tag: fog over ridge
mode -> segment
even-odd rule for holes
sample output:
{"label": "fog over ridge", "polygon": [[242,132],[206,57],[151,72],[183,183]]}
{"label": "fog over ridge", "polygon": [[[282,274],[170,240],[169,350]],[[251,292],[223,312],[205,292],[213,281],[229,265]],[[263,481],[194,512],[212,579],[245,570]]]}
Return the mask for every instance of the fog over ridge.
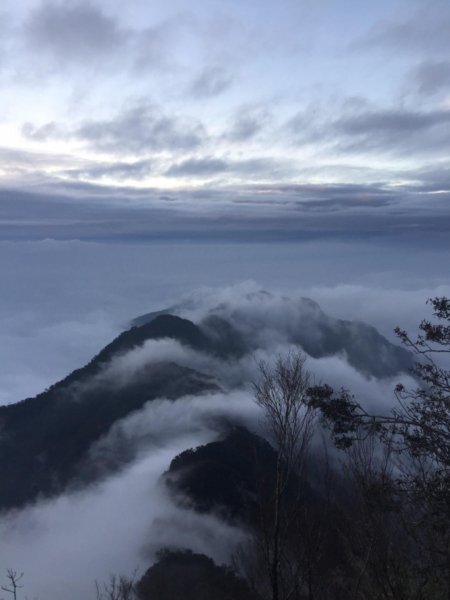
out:
{"label": "fog over ridge", "polygon": [[[450,295],[450,287],[442,266],[450,256],[441,248],[408,248],[400,251],[390,246],[373,248],[372,244],[324,243],[261,245],[257,244],[204,246],[200,244],[181,245],[136,245],[84,243],[79,241],[63,242],[49,240],[41,242],[1,242],[0,263],[4,284],[0,303],[3,319],[0,335],[0,404],[13,402],[38,393],[88,360],[126,326],[133,317],[146,312],[180,304],[180,297],[194,298],[196,304],[233,302],[233,296],[263,288],[280,292],[289,297],[307,296],[315,300],[328,315],[373,324],[389,341],[394,341],[393,328],[398,325],[413,332],[427,311],[424,302],[430,296]],[[185,309],[186,317],[196,318]],[[333,270],[328,264],[333,256]]]}
{"label": "fog over ridge", "polygon": [[[230,424],[244,425],[252,431],[264,434],[262,415],[254,402],[251,384],[258,376],[258,362],[264,360],[271,364],[278,355],[282,356],[297,347],[290,334],[307,319],[313,324],[328,319],[313,300],[266,291],[252,281],[219,289],[199,290],[180,302],[173,312],[193,320],[208,340],[208,319],[215,316],[225,320],[242,333],[249,345],[243,353],[220,355],[205,349],[191,347],[188,343],[166,337],[151,339],[113,355],[92,377],[72,389],[68,402],[83,402],[82,394],[91,388],[125,386],[145,370],[173,364],[207,375],[218,386],[218,390],[170,400],[162,397],[149,401],[140,409],[115,422],[106,434],[91,446],[81,466],[80,474],[91,472],[91,484],[87,487],[79,480],[74,480],[63,495],[49,500],[37,500],[32,506],[0,515],[0,529],[10,564],[26,573],[27,587],[40,597],[56,600],[63,591],[68,600],[93,596],[93,580],[107,578],[110,572],[131,574],[135,567],[147,568],[154,558],[154,551],[161,546],[186,547],[212,556],[219,562],[228,562],[231,543],[246,533],[226,525],[213,515],[198,515],[186,505],[179,507],[161,485],[161,477],[173,457],[184,450],[217,439]],[[393,401],[393,389],[398,380],[413,386],[413,381],[406,373],[380,378],[359,371],[351,365],[345,351],[327,356],[307,357],[306,365],[316,382],[326,382],[335,387],[346,387],[367,405],[387,410]],[[355,335],[373,331],[357,325]],[[331,327],[341,322],[330,319]]]}
{"label": "fog over ridge", "polygon": [[56,600],[62,597],[73,600],[95,596],[94,583],[96,579],[106,580],[112,572],[132,574],[135,569],[142,571],[154,560],[156,551],[162,546],[181,544],[214,556],[219,563],[229,559],[230,543],[240,534],[213,517],[202,519],[191,511],[176,507],[159,480],[161,473],[168,467],[172,457],[185,449],[209,440],[208,436],[202,436],[197,432],[195,437],[182,436],[144,456],[119,475],[87,490],[60,496],[54,500],[44,501],[26,509],[0,516],[1,537],[7,551],[7,563],[25,571],[27,589],[37,596]]}

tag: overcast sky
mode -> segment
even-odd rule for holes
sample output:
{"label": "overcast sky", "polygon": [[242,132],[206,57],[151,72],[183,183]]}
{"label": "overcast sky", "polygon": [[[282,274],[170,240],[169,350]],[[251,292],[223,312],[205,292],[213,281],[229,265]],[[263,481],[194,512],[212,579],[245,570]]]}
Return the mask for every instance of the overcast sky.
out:
{"label": "overcast sky", "polygon": [[356,231],[426,227],[426,231],[448,231],[450,183],[450,3],[446,0],[381,0],[376,3],[357,0],[243,0],[188,2],[184,0],[131,0],[125,3],[114,0],[3,0],[0,15],[0,236],[10,238],[84,238],[154,236],[186,230],[195,233],[215,230],[217,216],[227,223],[226,230],[267,231],[267,219],[277,231],[321,228]]}

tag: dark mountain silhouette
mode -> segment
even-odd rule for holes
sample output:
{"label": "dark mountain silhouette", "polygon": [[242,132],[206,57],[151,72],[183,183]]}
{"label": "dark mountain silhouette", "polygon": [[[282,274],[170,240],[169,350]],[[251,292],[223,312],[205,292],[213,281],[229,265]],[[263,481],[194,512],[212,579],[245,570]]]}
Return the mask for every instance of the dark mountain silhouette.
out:
{"label": "dark mountain silhouette", "polygon": [[241,332],[229,322],[225,319],[215,314],[211,314],[200,323],[201,330],[207,337],[211,347],[215,354],[225,358],[240,358],[252,349],[251,341],[246,339],[243,333]]}
{"label": "dark mountain silhouette", "polygon": [[312,357],[319,358],[344,353],[349,363],[359,371],[368,376],[373,376],[378,378],[395,376],[399,373],[408,371],[412,366],[412,355],[402,347],[392,344],[373,327],[363,322],[334,319],[323,312],[317,303],[304,297],[301,301],[303,307],[302,316],[296,327],[292,329],[291,336],[292,342],[298,344]]}
{"label": "dark mountain silhouette", "polygon": [[166,551],[160,553],[158,562],[149,568],[137,585],[138,600],[173,600],[179,598],[185,600],[260,600],[260,597],[250,590],[245,581],[237,576],[232,570],[226,567],[216,565],[211,558],[201,554],[196,554],[188,550]]}
{"label": "dark mountain silhouette", "polygon": [[[103,475],[101,470],[87,461],[89,448],[110,430],[112,425],[155,398],[162,397],[174,400],[188,394],[198,394],[218,388],[211,376],[171,362],[158,362],[154,359],[133,371],[132,376],[121,378],[115,375],[113,361],[150,340],[169,338],[197,351],[230,361],[240,358],[254,349],[259,332],[265,327],[260,317],[247,313],[245,327],[243,317],[221,305],[198,324],[163,311],[138,318],[140,324],[122,333],[101,351],[84,367],[75,371],[37,396],[12,405],[0,407],[0,508],[18,507],[40,496],[58,494],[69,484],[84,484]],[[401,348],[391,344],[372,327],[364,324],[332,319],[323,313],[315,302],[303,299],[297,315],[280,326],[290,342],[299,344],[311,355],[317,357],[345,352],[350,363],[368,375],[383,376],[397,373],[410,365],[410,355]],[[134,451],[130,446],[107,467],[113,470],[134,458]],[[237,461],[244,449],[229,454],[229,459]],[[236,510],[237,497],[227,507]]]}
{"label": "dark mountain silhouette", "polygon": [[16,404],[0,407],[1,436],[0,441],[0,508],[17,507],[33,500],[40,495],[51,495],[60,493],[69,482],[90,474],[79,471],[91,445],[107,432],[116,421],[141,408],[148,401],[158,397],[165,397],[173,400],[187,394],[197,394],[217,388],[214,382],[207,376],[190,369],[171,363],[152,364],[136,373],[132,379],[121,383],[102,374],[112,359],[149,340],[169,337],[198,348],[207,347],[207,340],[198,327],[186,320],[171,316],[162,316],[149,324],[126,331],[107,346],[86,366],[73,372],[66,378],[34,398],[30,398]]}
{"label": "dark mountain silhouette", "polygon": [[145,323],[140,326],[135,326],[121,334],[101,351],[93,360],[94,363],[101,363],[110,360],[112,356],[128,351],[135,347],[140,345],[149,339],[156,339],[169,338],[177,340],[198,350],[210,350],[211,343],[198,326],[186,319],[181,318],[177,316],[166,314],[161,314],[147,323]]}
{"label": "dark mountain silhouette", "polygon": [[[215,512],[227,521],[254,524],[255,517],[258,513],[258,505],[261,495],[268,494],[273,490],[276,465],[276,454],[271,446],[265,440],[242,427],[235,427],[219,440],[184,452],[174,458],[164,478],[169,488],[182,504],[187,501],[197,512]],[[291,493],[294,494],[294,488],[291,484]]]}
{"label": "dark mountain silhouette", "polygon": [[[213,513],[221,519],[233,525],[237,525],[260,540],[269,534],[273,525],[277,461],[276,452],[266,441],[242,427],[235,427],[220,440],[183,452],[173,460],[164,479],[175,500],[182,505],[188,506],[201,513]],[[343,558],[345,554],[344,531],[349,532],[351,527],[348,517],[348,503],[355,491],[347,484],[342,495],[334,494],[331,500],[327,482],[321,479],[320,470],[326,476],[326,465],[322,457],[310,456],[306,471],[300,476],[292,472],[286,486],[283,499],[283,537],[286,550],[306,565],[314,574],[331,572],[343,568]],[[250,552],[251,558],[264,562],[264,558],[253,548]],[[245,554],[239,558],[246,561]],[[336,480],[333,487],[339,486]]]}
{"label": "dark mountain silhouette", "polygon": [[[242,356],[252,348],[252,344],[250,340],[246,340],[245,335],[224,318],[214,313],[209,315],[200,322],[199,327],[199,333],[204,336],[202,344],[196,346],[191,340],[190,345],[195,348],[207,350],[222,357],[238,357]],[[170,316],[177,319],[170,314],[170,309],[145,314],[131,321],[133,328],[140,328],[149,326],[163,316]],[[174,310],[179,310],[179,307],[173,307]]]}
{"label": "dark mountain silhouette", "polygon": [[[401,372],[407,372],[412,366],[413,361],[410,353],[402,347],[392,344],[372,326],[362,322],[337,319],[326,314],[315,301],[308,298],[300,298],[294,303],[285,297],[286,306],[279,306],[276,322],[271,322],[269,313],[265,310],[252,310],[248,308],[234,308],[225,302],[212,309],[208,315],[199,325],[212,347],[216,345],[214,341],[220,328],[220,343],[225,344],[223,348],[216,347],[215,351],[222,355],[228,353],[232,356],[239,356],[257,347],[257,337],[260,332],[271,328],[282,332],[288,342],[301,346],[306,353],[315,358],[344,355],[350,364],[364,375],[380,378],[394,376]],[[250,307],[253,301],[263,308],[273,297],[270,293],[263,291],[247,295]],[[132,325],[150,324],[161,315],[168,314],[169,310],[144,314],[133,320]],[[186,306],[178,305],[171,308],[178,314],[182,314]]]}
{"label": "dark mountain silhouette", "polygon": [[155,319],[160,316],[169,315],[176,315],[178,310],[178,306],[173,306],[166,309],[163,309],[158,311],[154,311],[137,317],[133,319],[130,323],[130,327],[140,327],[147,324],[151,322]]}

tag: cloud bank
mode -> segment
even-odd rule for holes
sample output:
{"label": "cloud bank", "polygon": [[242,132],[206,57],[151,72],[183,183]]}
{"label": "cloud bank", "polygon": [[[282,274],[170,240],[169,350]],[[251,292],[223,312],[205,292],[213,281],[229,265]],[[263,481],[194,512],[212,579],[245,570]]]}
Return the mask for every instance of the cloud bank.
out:
{"label": "cloud bank", "polygon": [[[297,325],[300,292],[267,294],[255,283],[249,282],[235,286],[199,289],[177,302],[176,312],[199,322],[212,311],[226,318],[249,335],[257,331],[254,350],[241,358],[225,359],[194,350],[171,339],[152,340],[111,361],[97,377],[121,385],[152,364],[172,362],[206,373],[218,383],[222,391],[195,397],[183,397],[174,402],[161,398],[148,403],[143,409],[115,423],[107,435],[91,446],[87,461],[101,470],[102,464],[111,465],[124,448],[134,448],[133,463],[121,467],[120,472],[82,491],[74,483],[73,488],[54,500],[41,501],[23,510],[2,515],[0,519],[0,532],[6,548],[8,565],[25,572],[26,592],[55,600],[63,595],[69,600],[94,594],[94,579],[106,580],[111,572],[131,574],[135,568],[144,570],[154,559],[156,549],[162,546],[185,546],[212,556],[219,562],[228,562],[233,543],[246,533],[226,526],[213,515],[199,516],[186,506],[182,508],[174,503],[160,483],[160,477],[174,456],[183,450],[216,439],[226,420],[241,423],[264,434],[263,420],[253,400],[249,383],[257,377],[259,359],[273,361],[277,354],[283,354],[292,348],[288,332]],[[345,285],[334,287],[315,286],[316,296],[341,316],[354,316],[349,299],[353,298],[358,317],[370,315],[381,323],[387,307],[392,311],[387,320],[400,317],[393,307],[403,303],[408,320],[423,313],[423,290],[398,290]],[[388,408],[393,400],[393,387],[398,380],[413,384],[409,376],[379,379],[362,374],[349,365],[345,354],[307,360],[307,366],[317,381],[325,381],[336,387],[347,386],[365,405]],[[55,250],[67,260],[67,249],[83,252],[78,243],[63,246],[54,242],[42,246],[48,262]],[[70,313],[79,301],[86,302],[81,293],[64,309]],[[100,335],[90,324],[90,331],[94,338]],[[125,282],[123,278],[113,284],[123,288]],[[69,330],[62,330],[64,339],[70,338]],[[116,317],[123,314],[116,306],[113,312]],[[138,300],[145,306],[146,293]],[[110,292],[114,298],[114,286],[109,282]],[[206,276],[200,265],[199,277]],[[441,292],[449,288],[440,287],[433,290]]]}

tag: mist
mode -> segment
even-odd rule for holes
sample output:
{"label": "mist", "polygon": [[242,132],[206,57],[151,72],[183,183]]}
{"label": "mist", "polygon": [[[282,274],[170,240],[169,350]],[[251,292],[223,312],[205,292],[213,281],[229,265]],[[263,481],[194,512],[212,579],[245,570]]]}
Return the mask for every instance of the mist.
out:
{"label": "mist", "polygon": [[[251,343],[245,355],[226,358],[195,350],[173,339],[150,340],[124,354],[112,358],[86,385],[124,385],[149,366],[173,362],[211,377],[218,391],[170,400],[162,397],[149,402],[140,410],[119,421],[91,447],[85,461],[100,470],[125,448],[132,448],[134,460],[113,473],[105,470],[102,478],[87,488],[74,481],[64,494],[54,499],[38,499],[33,505],[0,515],[3,565],[23,572],[28,597],[75,600],[95,597],[94,581],[107,580],[110,574],[141,575],[154,562],[156,551],[162,547],[188,548],[209,555],[219,563],[229,563],[234,543],[245,538],[246,532],[227,525],[213,514],[201,515],[169,494],[161,478],[177,453],[217,439],[223,432],[225,423],[241,424],[265,436],[263,417],[254,402],[251,383],[257,379],[259,361],[271,362],[295,348],[290,336],[293,329],[306,326],[307,320],[317,310],[315,305],[302,304],[302,298],[310,298],[333,319],[366,321],[395,343],[393,328],[397,325],[414,332],[422,318],[430,315],[424,301],[429,297],[450,294],[450,287],[436,251],[423,255],[413,247],[407,261],[387,247],[370,260],[365,245],[327,244],[231,245],[168,244],[128,245],[46,241],[3,243],[1,259],[5,292],[0,298],[4,319],[0,337],[0,403],[11,403],[36,394],[88,361],[139,315],[174,306],[173,313],[199,324],[212,313],[225,318]],[[367,406],[388,411],[394,401],[393,389],[399,381],[410,387],[415,383],[409,374],[378,378],[363,373],[350,364],[345,352],[318,358],[307,356],[306,366],[316,383],[326,382],[337,389],[345,387]]]}
{"label": "mist", "polygon": [[26,589],[32,597],[55,599],[63,597],[68,600],[95,597],[94,580],[106,581],[110,574],[123,573],[131,577],[135,570],[141,575],[154,562],[157,551],[162,548],[187,548],[211,556],[220,564],[229,563],[234,545],[245,538],[245,532],[225,524],[213,515],[198,515],[194,511],[176,504],[161,480],[172,459],[184,450],[216,440],[220,429],[217,420],[226,418],[250,426],[261,426],[261,415],[250,394],[241,391],[224,394],[207,394],[201,397],[184,397],[174,402],[162,399],[150,402],[140,411],[116,423],[108,434],[91,448],[89,459],[98,465],[127,442],[137,445],[139,452],[135,461],[118,474],[81,491],[73,490],[53,500],[42,500],[29,507],[0,515],[0,536],[3,548],[2,557],[5,565],[24,572]]}
{"label": "mist", "polygon": [[395,325],[414,331],[426,312],[425,301],[428,297],[450,294],[450,286],[445,266],[450,260],[450,250],[430,245],[426,250],[413,243],[402,249],[388,244],[375,246],[370,242],[313,242],[277,244],[200,244],[196,243],[124,244],[103,244],[92,242],[43,240],[35,242],[0,242],[0,270],[2,277],[0,347],[0,404],[15,402],[36,394],[85,363],[138,315],[178,304],[185,298],[218,296],[217,288],[223,288],[221,296],[232,295],[234,287],[244,281],[253,281],[253,289],[267,289],[292,297],[310,297],[333,317],[364,320],[375,326],[392,341]]}
{"label": "mist", "polygon": [[[162,476],[175,456],[184,450],[216,440],[223,432],[225,423],[242,425],[261,435],[267,435],[263,415],[254,401],[251,383],[257,379],[260,360],[269,363],[296,348],[288,339],[289,329],[305,306],[281,295],[261,292],[253,283],[194,293],[175,311],[200,321],[216,310],[253,339],[254,348],[241,357],[221,358],[193,349],[172,339],[148,340],[142,345],[112,358],[85,386],[124,386],[149,366],[173,362],[208,375],[222,391],[182,397],[174,401],[161,398],[150,401],[140,410],[116,422],[106,435],[93,444],[85,460],[85,467],[92,465],[101,473],[104,465],[104,474],[101,480],[85,489],[76,480],[63,495],[51,500],[39,500],[29,507],[0,515],[0,529],[6,564],[25,573],[26,589],[36,597],[52,599],[62,597],[70,599],[94,597],[94,580],[104,581],[113,573],[133,574],[135,570],[141,575],[154,562],[159,548],[186,548],[212,556],[219,564],[229,563],[236,543],[246,538],[246,531],[226,524],[213,514],[201,515],[192,510],[185,498],[180,505],[164,486]],[[394,378],[376,379],[359,372],[348,363],[345,355],[320,358],[307,357],[306,367],[316,383],[325,381],[336,388],[347,387],[366,405],[388,410],[393,402],[393,388],[398,381],[413,386],[413,381],[406,373]],[[124,451],[132,451],[135,460],[124,466],[119,460]],[[119,472],[111,473],[107,467],[116,462],[120,466]],[[76,387],[74,393],[82,394],[83,387]]]}
{"label": "mist", "polygon": [[233,544],[243,535],[212,516],[204,518],[187,509],[178,508],[158,479],[168,467],[172,458],[185,449],[211,440],[206,433],[187,436],[179,432],[179,437],[150,451],[119,475],[83,492],[68,494],[1,517],[0,528],[3,549],[2,562],[6,569],[11,567],[24,572],[25,591],[29,596],[39,598],[77,600],[81,598],[95,598],[95,581],[108,581],[110,574],[142,575],[154,560],[156,551],[163,547],[188,547],[211,556],[219,563],[228,562]]}

